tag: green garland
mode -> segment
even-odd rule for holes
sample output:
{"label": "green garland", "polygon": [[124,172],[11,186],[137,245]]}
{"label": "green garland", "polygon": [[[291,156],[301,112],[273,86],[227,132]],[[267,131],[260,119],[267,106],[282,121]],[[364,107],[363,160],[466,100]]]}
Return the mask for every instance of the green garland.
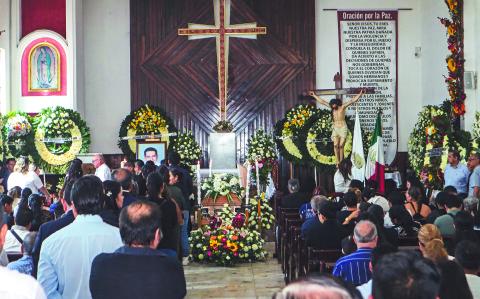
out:
{"label": "green garland", "polygon": [[286,159],[294,163],[303,164],[308,161],[301,152],[300,147],[303,141],[300,137],[299,134],[310,118],[317,114],[319,109],[311,105],[298,105],[286,112],[285,118],[277,122],[275,126],[275,134],[277,137],[276,143],[281,155]]}
{"label": "green garland", "polygon": [[[34,151],[34,133],[32,123],[32,118],[26,113],[17,111],[13,111],[4,116],[2,120],[3,125],[1,130],[4,151],[4,157],[12,157],[27,156]],[[13,135],[8,133],[10,132],[9,126],[9,122],[13,121],[16,119],[23,119],[25,124],[28,123],[29,129],[26,130],[27,134],[19,136],[21,135],[11,136]]]}
{"label": "green garland", "polygon": [[[80,153],[88,153],[90,144],[90,130],[87,125],[78,112],[61,107],[43,109],[37,116],[33,118],[32,123],[35,133],[35,150],[30,152],[34,162],[47,173],[58,174],[64,174],[68,168],[72,160]],[[42,138],[73,138],[73,141],[67,141],[63,143],[48,143],[43,141]]]}
{"label": "green garland", "polygon": [[[129,140],[121,139],[127,137],[132,138],[138,135],[167,134],[178,132],[173,122],[160,107],[148,105],[144,105],[135,110],[125,117],[120,126],[118,146],[127,157],[132,160],[136,160],[136,139],[131,139]],[[175,141],[175,136],[166,136],[161,138],[162,141],[166,141],[169,149]]]}

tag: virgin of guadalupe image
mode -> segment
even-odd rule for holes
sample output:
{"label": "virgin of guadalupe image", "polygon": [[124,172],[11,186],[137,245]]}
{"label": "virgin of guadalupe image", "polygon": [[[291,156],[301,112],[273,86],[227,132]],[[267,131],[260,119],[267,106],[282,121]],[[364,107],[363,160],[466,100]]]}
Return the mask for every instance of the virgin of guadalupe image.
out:
{"label": "virgin of guadalupe image", "polygon": [[31,74],[32,78],[32,84],[31,89],[58,89],[57,71],[57,67],[58,61],[57,57],[50,47],[46,46],[41,46],[34,50],[32,57],[31,65],[33,69]]}

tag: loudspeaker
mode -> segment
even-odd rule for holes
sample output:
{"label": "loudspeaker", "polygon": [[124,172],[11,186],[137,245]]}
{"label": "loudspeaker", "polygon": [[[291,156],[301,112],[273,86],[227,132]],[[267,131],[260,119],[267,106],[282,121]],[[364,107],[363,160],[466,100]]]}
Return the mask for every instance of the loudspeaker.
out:
{"label": "loudspeaker", "polygon": [[475,71],[465,71],[464,74],[464,84],[466,89],[476,89],[476,84],[477,76]]}

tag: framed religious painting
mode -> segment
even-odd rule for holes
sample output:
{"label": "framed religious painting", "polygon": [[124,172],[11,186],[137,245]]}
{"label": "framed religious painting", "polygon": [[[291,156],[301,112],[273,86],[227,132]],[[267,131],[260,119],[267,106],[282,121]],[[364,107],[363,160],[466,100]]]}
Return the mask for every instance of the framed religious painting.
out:
{"label": "framed religious painting", "polygon": [[154,162],[154,164],[158,166],[162,161],[166,159],[167,146],[166,142],[158,141],[137,141],[136,158],[145,162],[150,161]]}
{"label": "framed religious painting", "polygon": [[61,87],[60,76],[60,65],[61,59],[57,48],[48,42],[44,42],[38,44],[30,50],[28,64],[28,91],[59,91]]}
{"label": "framed religious painting", "polygon": [[46,38],[42,38],[32,41],[25,49],[22,58],[22,96],[35,96],[66,95],[66,57],[65,52],[61,44],[54,39]]}

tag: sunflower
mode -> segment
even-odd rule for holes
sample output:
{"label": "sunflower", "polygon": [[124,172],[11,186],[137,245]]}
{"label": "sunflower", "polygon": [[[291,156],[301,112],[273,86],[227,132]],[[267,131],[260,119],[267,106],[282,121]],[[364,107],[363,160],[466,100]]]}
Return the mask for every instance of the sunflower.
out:
{"label": "sunflower", "polygon": [[457,68],[455,60],[453,58],[449,58],[447,61],[449,71],[451,72],[455,72]]}

